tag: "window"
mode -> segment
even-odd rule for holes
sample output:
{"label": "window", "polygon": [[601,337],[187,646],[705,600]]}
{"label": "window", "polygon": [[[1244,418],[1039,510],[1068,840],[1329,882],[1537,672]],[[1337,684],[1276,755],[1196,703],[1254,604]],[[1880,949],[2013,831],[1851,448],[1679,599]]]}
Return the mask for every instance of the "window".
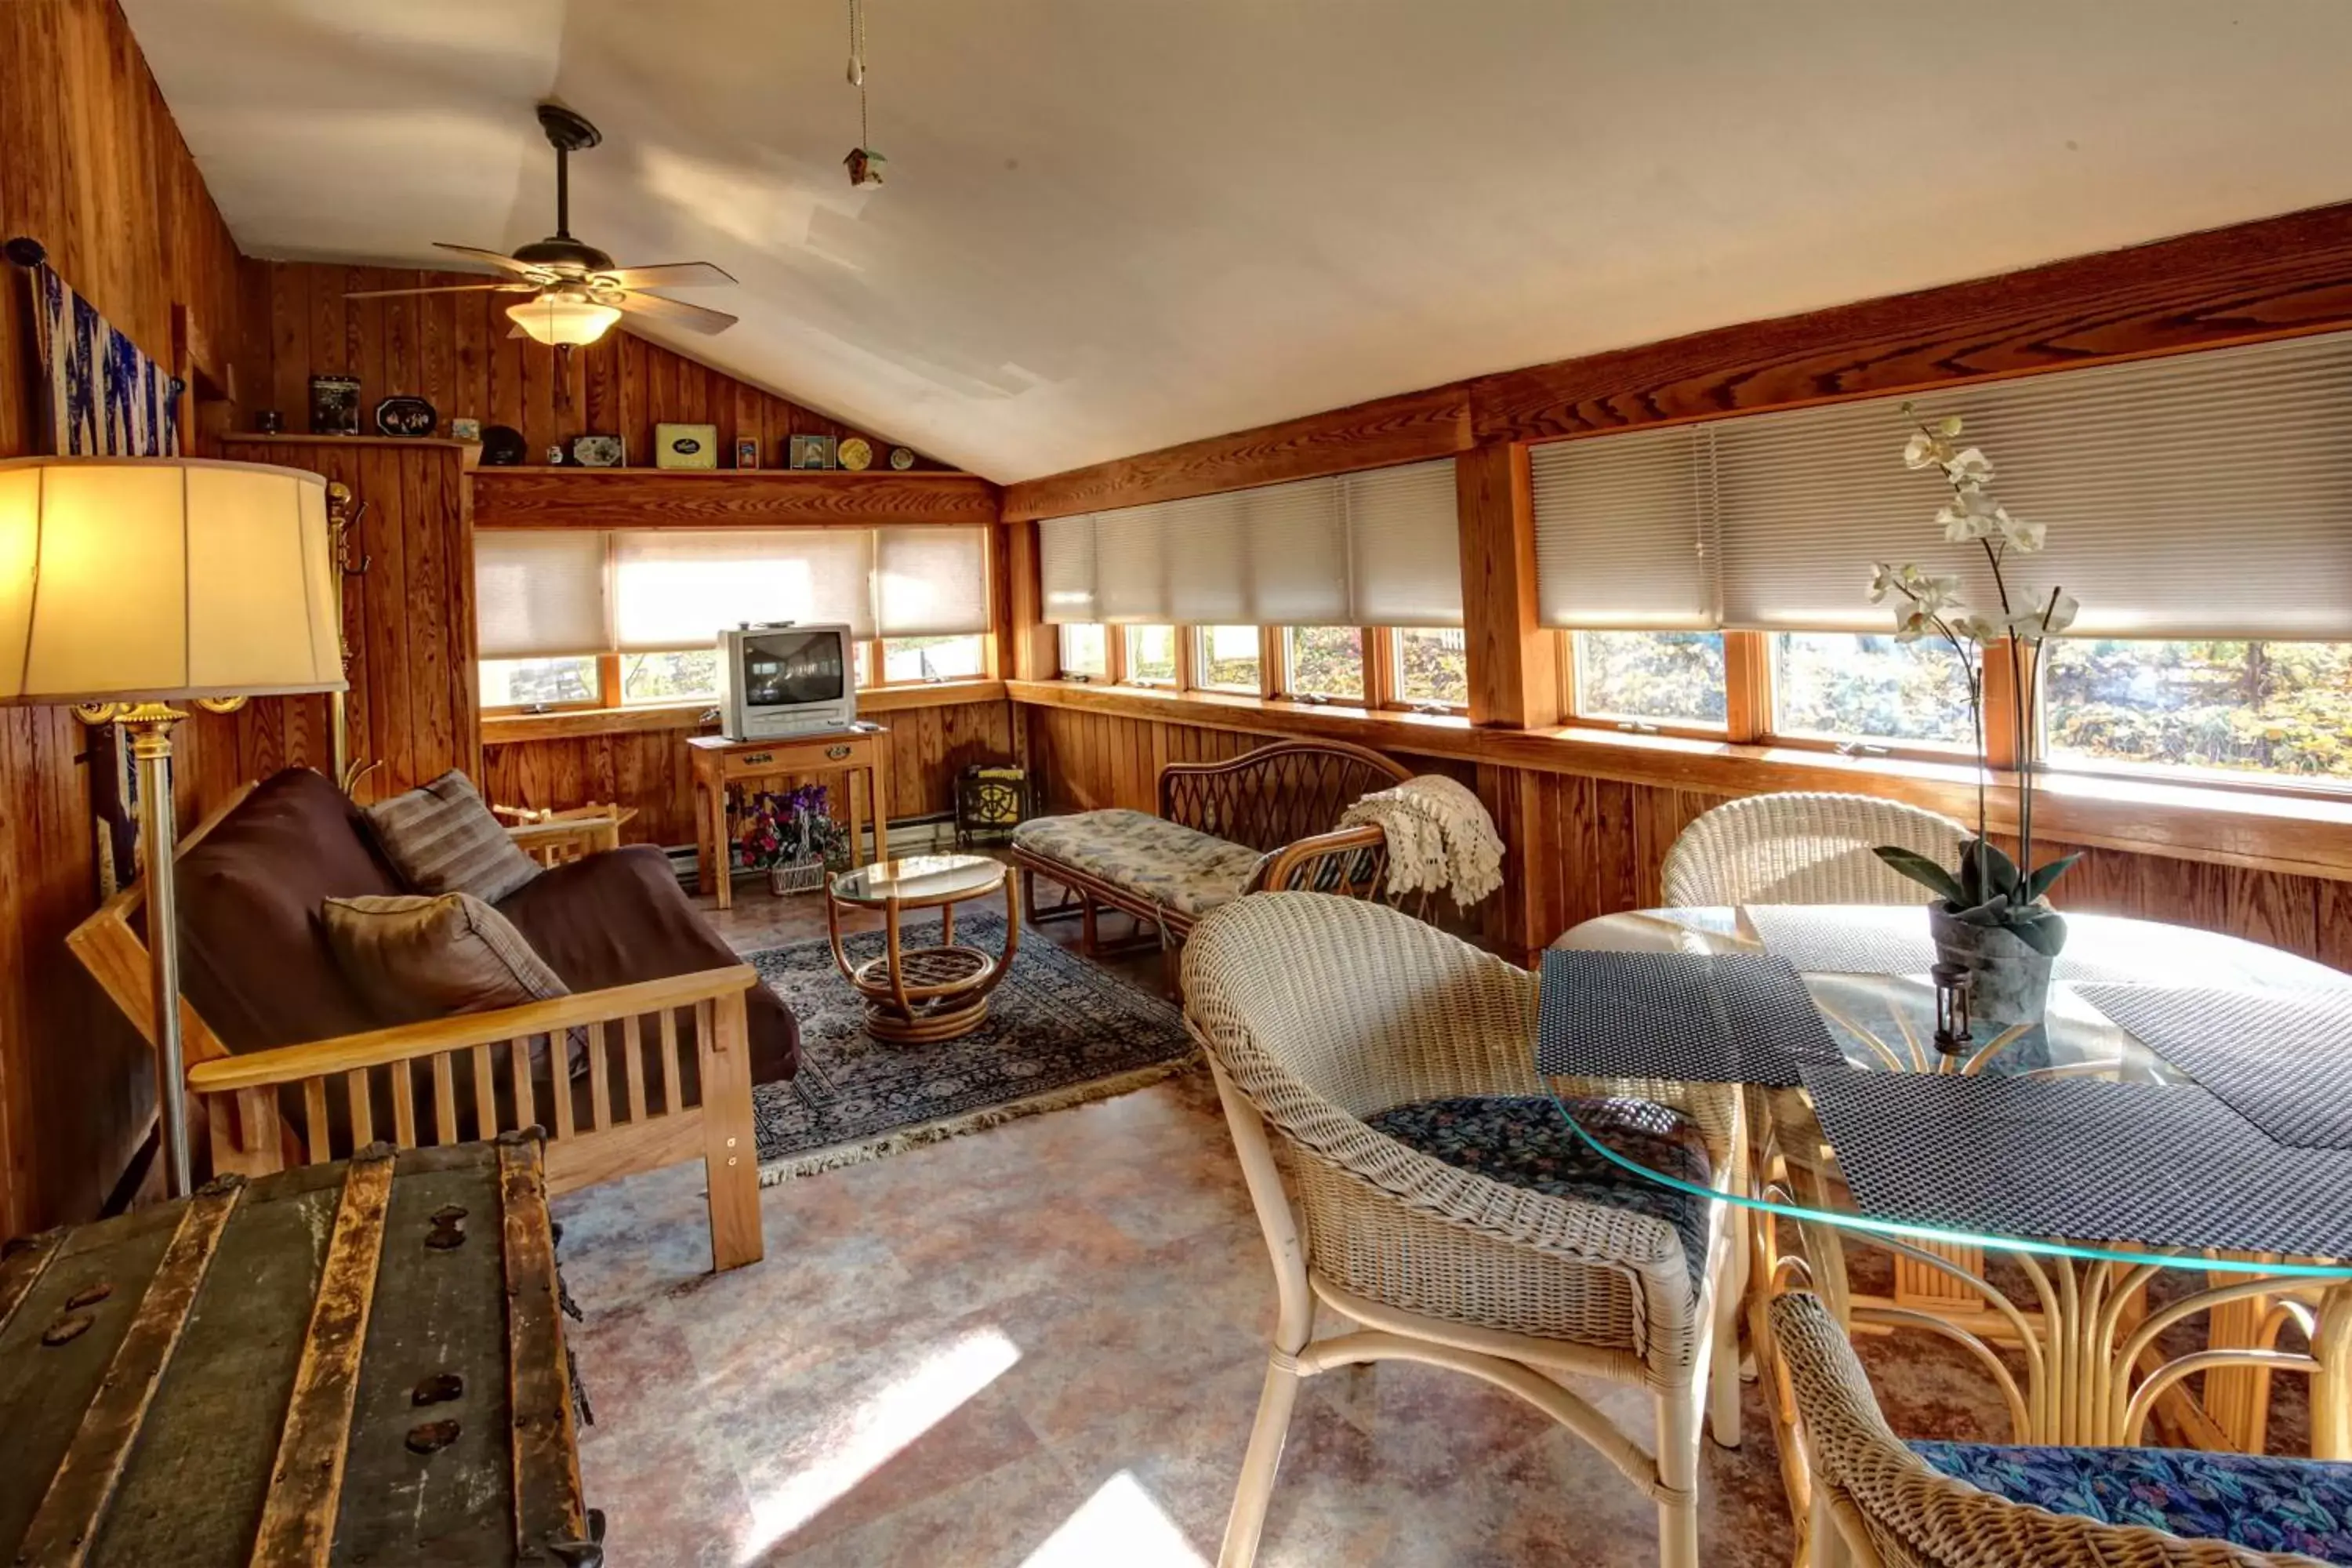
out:
{"label": "window", "polygon": [[2054,765],[2071,767],[2181,768],[2268,773],[2313,782],[2352,782],[2352,642],[2149,641],[2067,638],[2048,645],[2043,673],[2044,755]]}
{"label": "window", "polygon": [[1466,707],[1468,700],[1466,639],[1461,628],[1399,627],[1391,633],[1394,652],[1393,689],[1400,703],[1415,706]]}
{"label": "window", "polygon": [[1085,676],[1097,680],[1108,679],[1109,673],[1109,647],[1106,629],[1100,623],[1073,623],[1059,626],[1060,668],[1064,677]]}
{"label": "window", "polygon": [[620,659],[622,704],[647,704],[715,699],[719,686],[716,648],[691,649],[625,655]]}
{"label": "window", "polygon": [[1776,734],[1869,745],[1975,746],[1965,670],[1958,655],[1946,644],[1927,638],[1903,644],[1890,635],[1800,632],[1775,634],[1771,639],[1773,731]]}
{"label": "window", "polygon": [[1360,703],[1366,700],[1363,629],[1353,626],[1297,626],[1285,629],[1286,696],[1321,698]]}
{"label": "window", "polygon": [[1259,629],[1254,626],[1202,626],[1195,628],[1195,686],[1205,689],[1257,693],[1261,689],[1262,657]]}
{"label": "window", "polygon": [[1573,712],[1580,717],[1623,723],[1723,729],[1727,720],[1727,690],[1724,634],[1695,631],[1611,631],[1572,633]]}
{"label": "window", "polygon": [[1178,679],[1176,627],[1167,625],[1127,626],[1124,630],[1127,679],[1137,684],[1173,684]]}
{"label": "window", "polygon": [[593,705],[600,700],[598,659],[593,655],[536,658],[482,659],[478,665],[481,704],[486,710]]}
{"label": "window", "polygon": [[885,684],[914,683],[981,678],[985,672],[984,638],[976,634],[886,639],[882,644]]}

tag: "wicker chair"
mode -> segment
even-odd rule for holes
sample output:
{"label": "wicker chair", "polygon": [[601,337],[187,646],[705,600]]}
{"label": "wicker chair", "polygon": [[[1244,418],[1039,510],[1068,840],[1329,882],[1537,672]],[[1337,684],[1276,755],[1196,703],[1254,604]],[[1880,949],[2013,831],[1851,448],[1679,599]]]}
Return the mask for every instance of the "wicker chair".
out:
{"label": "wicker chair", "polygon": [[1934,812],[1871,796],[1827,793],[1781,793],[1738,799],[1703,814],[1682,831],[1667,853],[1663,869],[1665,904],[1677,908],[1753,904],[1925,904],[1927,889],[1894,871],[1870,851],[1877,845],[1898,845],[1950,865],[1968,833],[1961,824]]}
{"label": "wicker chair", "polygon": [[1777,1296],[1769,1309],[1773,1340],[1793,1391],[1811,1479],[1810,1563],[1820,1568],[2326,1568],[2318,1559],[2296,1554],[2268,1554],[2218,1541],[2189,1539],[2140,1526],[2117,1525],[2011,1501],[1941,1473],[1905,1445],[1885,1424],[1854,1352],[1827,1309],[1810,1292]]}
{"label": "wicker chair", "polygon": [[[1703,1238],[1696,1271],[1690,1240],[1664,1217],[1501,1183],[1430,1155],[1366,1124],[1386,1110],[1462,1096],[1544,1097],[1534,1060],[1535,978],[1387,906],[1309,892],[1254,894],[1211,912],[1194,930],[1183,961],[1188,1025],[1207,1053],[1276,1273],[1279,1310],[1263,1394],[1220,1559],[1233,1568],[1253,1562],[1299,1380],[1341,1366],[1400,1358],[1465,1371],[1519,1396],[1579,1434],[1656,1501],[1666,1568],[1696,1568],[1697,1443],[1713,1362],[1711,1423],[1718,1442],[1737,1443],[1738,1390],[1726,1205],[1689,1200]],[[1611,1082],[1575,1090],[1668,1102],[1698,1126],[1718,1189],[1733,1178],[1738,1110],[1730,1098],[1679,1104],[1680,1086]],[[1562,1381],[1586,1375],[1650,1389],[1655,1399],[1657,1452],[1645,1452]],[[1349,1321],[1349,1331],[1312,1340],[1318,1302]],[[1277,1171],[1276,1145],[1297,1192],[1296,1214]]]}

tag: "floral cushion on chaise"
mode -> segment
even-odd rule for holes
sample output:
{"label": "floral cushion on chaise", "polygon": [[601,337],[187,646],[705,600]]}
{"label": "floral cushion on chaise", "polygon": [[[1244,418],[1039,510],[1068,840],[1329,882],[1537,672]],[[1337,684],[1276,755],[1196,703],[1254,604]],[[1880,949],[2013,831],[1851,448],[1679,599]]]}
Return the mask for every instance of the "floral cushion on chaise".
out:
{"label": "floral cushion on chaise", "polygon": [[2352,1568],[2352,1464],[2158,1448],[2003,1446],[1922,1441],[1909,1446],[1935,1468],[1987,1492],[2055,1512],[2161,1530],[2179,1536],[2225,1541],[2258,1552],[2303,1554]]}
{"label": "floral cushion on chaise", "polygon": [[1142,813],[1121,809],[1101,809],[1071,816],[1036,818],[1015,828],[1013,843],[1029,853],[1064,864],[1184,914],[1197,916],[1241,896],[1260,857],[1259,851]]}

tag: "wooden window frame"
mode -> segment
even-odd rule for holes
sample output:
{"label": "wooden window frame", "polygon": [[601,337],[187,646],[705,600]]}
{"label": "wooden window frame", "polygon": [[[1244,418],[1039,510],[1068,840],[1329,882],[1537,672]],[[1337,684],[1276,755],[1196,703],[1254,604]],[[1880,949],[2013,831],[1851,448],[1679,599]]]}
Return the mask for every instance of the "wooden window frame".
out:
{"label": "wooden window frame", "polygon": [[[1121,627],[1109,623],[1049,623],[1053,636],[1055,679],[1078,684],[1118,685],[1124,653],[1124,637],[1119,635]],[[1072,624],[1097,626],[1104,633],[1104,667],[1100,674],[1091,671],[1073,671],[1065,664],[1063,632]]]}
{"label": "wooden window frame", "polygon": [[[554,658],[595,658],[598,687],[596,696],[591,700],[560,703],[528,705],[518,704],[483,705],[478,710],[482,717],[524,717],[548,714],[599,711],[615,704],[606,699],[618,690],[618,654],[538,656]],[[480,666],[489,663],[526,662],[523,658],[476,658],[473,679],[478,691]]]}
{"label": "wooden window frame", "polygon": [[1303,628],[1297,626],[1265,627],[1268,653],[1266,699],[1314,706],[1368,710],[1374,710],[1371,662],[1372,629],[1360,626],[1351,627],[1359,636],[1360,665],[1364,692],[1356,698],[1336,693],[1303,693],[1296,689],[1289,633]]}
{"label": "wooden window frame", "polygon": [[881,638],[859,639],[859,645],[866,649],[869,668],[876,672],[876,679],[861,686],[860,689],[911,689],[932,686],[999,679],[996,655],[997,642],[992,630],[975,634],[953,634],[978,637],[982,639],[982,670],[974,675],[949,677],[936,680],[916,679],[891,680],[887,675],[887,642],[904,638]]}
{"label": "wooden window frame", "polygon": [[[1441,704],[1403,698],[1400,689],[1402,682],[1401,652],[1397,633],[1406,630],[1441,630],[1448,628],[1381,626],[1366,628],[1367,700],[1377,694],[1378,700],[1368,704],[1380,710],[1435,715],[1467,716],[1470,704]],[[1470,638],[1464,627],[1465,641],[1465,672],[1474,686],[1475,675],[1466,669]]]}
{"label": "wooden window frame", "polygon": [[[1111,659],[1115,679],[1111,683],[1142,689],[1170,691],[1180,695],[1191,689],[1192,668],[1190,627],[1182,623],[1128,623],[1108,624],[1117,635],[1109,640],[1115,645]],[[1130,668],[1129,644],[1132,632],[1143,626],[1155,626],[1168,625],[1173,636],[1175,660],[1174,676],[1167,679],[1139,678]]]}
{"label": "wooden window frame", "polygon": [[1178,626],[1180,640],[1187,646],[1188,658],[1180,658],[1180,671],[1186,677],[1183,691],[1196,690],[1216,695],[1269,698],[1276,695],[1276,683],[1278,673],[1274,668],[1279,639],[1268,626],[1256,626],[1258,647],[1258,679],[1253,687],[1212,685],[1198,679],[1207,661],[1202,645],[1209,625],[1197,623]]}

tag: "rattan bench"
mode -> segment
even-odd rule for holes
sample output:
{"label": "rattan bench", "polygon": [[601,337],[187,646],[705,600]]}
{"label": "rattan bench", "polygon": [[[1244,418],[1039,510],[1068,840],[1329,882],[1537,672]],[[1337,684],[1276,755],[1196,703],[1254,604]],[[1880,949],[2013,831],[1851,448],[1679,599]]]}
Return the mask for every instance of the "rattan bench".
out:
{"label": "rattan bench", "polygon": [[[1014,830],[1011,858],[1029,872],[1024,910],[1031,923],[1066,914],[1083,920],[1082,952],[1098,952],[1098,910],[1113,909],[1152,929],[1156,942],[1171,956],[1201,917],[1248,891],[1308,889],[1361,898],[1378,894],[1386,871],[1386,837],[1376,826],[1337,826],[1342,812],[1364,795],[1410,778],[1409,771],[1373,751],[1342,742],[1277,742],[1220,763],[1168,763],[1158,776],[1158,816],[1114,808],[1033,819]],[[1035,877],[1041,875],[1069,891],[1064,904],[1041,910],[1036,901]]]}

